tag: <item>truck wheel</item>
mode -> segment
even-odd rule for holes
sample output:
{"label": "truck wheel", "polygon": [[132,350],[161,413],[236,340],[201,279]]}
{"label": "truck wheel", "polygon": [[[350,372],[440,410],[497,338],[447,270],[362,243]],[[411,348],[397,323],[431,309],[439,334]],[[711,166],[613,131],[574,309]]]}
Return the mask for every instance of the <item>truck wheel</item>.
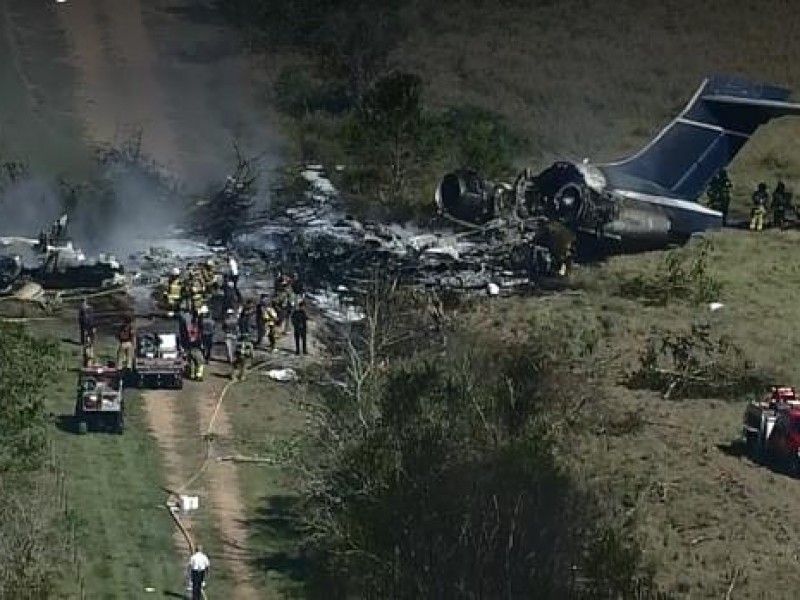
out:
{"label": "truck wheel", "polygon": [[184,381],[183,376],[179,374],[175,376],[174,385],[174,387],[179,390],[182,390],[184,386]]}
{"label": "truck wheel", "polygon": [[115,429],[116,434],[123,434],[125,425],[124,422],[124,416],[121,411],[116,418]]}
{"label": "truck wheel", "polygon": [[82,435],[87,433],[88,431],[88,425],[87,421],[83,419],[79,419],[77,422],[77,432]]}

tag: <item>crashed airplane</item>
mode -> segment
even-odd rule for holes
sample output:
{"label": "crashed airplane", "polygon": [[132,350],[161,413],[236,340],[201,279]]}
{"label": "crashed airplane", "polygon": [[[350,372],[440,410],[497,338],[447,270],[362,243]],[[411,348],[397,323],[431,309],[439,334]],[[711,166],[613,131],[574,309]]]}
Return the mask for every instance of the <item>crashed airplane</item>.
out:
{"label": "crashed airplane", "polygon": [[676,117],[642,149],[630,157],[614,162],[599,164],[563,161],[554,164],[535,175],[529,168],[519,174],[513,184],[485,181],[475,171],[463,169],[447,174],[437,188],[435,198],[439,213],[462,226],[485,229],[530,225],[545,221],[558,221],[573,231],[580,241],[599,241],[606,251],[648,250],[685,243],[692,235],[722,227],[722,214],[698,204],[698,200],[713,177],[730,163],[758,128],[774,118],[800,114],[800,104],[789,103],[790,90],[725,76],[712,76],[704,81],[681,113]]}
{"label": "crashed airplane", "polygon": [[68,218],[64,215],[54,223],[50,233],[43,231],[37,239],[18,237],[0,237],[0,294],[8,294],[28,282],[32,282],[46,289],[54,290],[115,287],[125,284],[124,268],[112,257],[102,255],[95,259],[90,260],[63,235]]}

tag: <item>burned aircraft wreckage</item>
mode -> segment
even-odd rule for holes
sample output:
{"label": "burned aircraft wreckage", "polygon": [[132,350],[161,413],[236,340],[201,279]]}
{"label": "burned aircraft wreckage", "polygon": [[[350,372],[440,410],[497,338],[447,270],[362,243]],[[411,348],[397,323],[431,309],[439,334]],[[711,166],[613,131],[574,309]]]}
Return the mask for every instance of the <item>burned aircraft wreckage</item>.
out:
{"label": "burned aircraft wreckage", "polygon": [[31,282],[49,290],[92,289],[120,286],[125,283],[124,269],[114,257],[102,255],[89,260],[80,249],[75,248],[72,241],[66,237],[67,216],[63,216],[54,222],[50,230],[43,230],[37,239],[18,237],[0,237],[0,294],[10,293],[26,283]]}
{"label": "burned aircraft wreckage", "polygon": [[[356,223],[311,205],[291,208],[274,222],[276,234],[283,224],[296,226],[294,237],[272,246],[295,249],[282,259],[285,264],[313,262],[312,270],[327,274],[328,281],[356,272],[355,266],[378,265],[417,284],[479,289],[492,282],[508,287],[533,281],[540,283],[558,271],[565,258],[564,239],[574,240],[579,259],[601,257],[611,253],[658,249],[686,243],[692,236],[722,227],[722,214],[697,202],[713,177],[729,164],[759,127],[774,118],[800,114],[800,105],[788,102],[790,90],[731,77],[715,76],[705,79],[682,111],[641,150],[622,161],[602,163],[559,161],[538,173],[526,168],[512,183],[485,181],[474,170],[460,169],[444,176],[434,194],[439,214],[453,224],[453,231],[431,230],[411,232],[406,228],[390,227],[377,223]],[[317,173],[308,178],[313,187]]]}
{"label": "burned aircraft wreckage", "polygon": [[607,251],[646,250],[684,243],[695,234],[722,227],[722,214],[700,205],[698,200],[712,178],[730,163],[759,127],[776,117],[800,114],[800,105],[788,102],[789,90],[730,77],[714,76],[705,80],[680,114],[640,151],[623,160],[602,164],[562,161],[554,164],[537,174],[525,169],[512,184],[485,181],[475,171],[461,170],[445,175],[436,192],[436,202],[441,213],[461,225],[491,229],[530,229],[534,240],[542,222],[559,221],[576,234],[585,247]]}
{"label": "burned aircraft wreckage", "polygon": [[[564,262],[562,233],[577,240],[578,260],[586,248],[588,254],[655,249],[685,242],[694,235],[721,227],[722,215],[697,203],[711,179],[733,159],[760,126],[777,117],[800,114],[800,105],[788,102],[789,90],[727,77],[707,77],[681,113],[636,154],[619,162],[601,163],[560,161],[535,174],[527,168],[512,183],[488,182],[466,168],[445,175],[434,194],[440,215],[449,221],[449,227],[418,228],[357,221],[349,217],[322,167],[310,167],[302,174],[309,186],[304,199],[291,198],[285,205],[233,237],[232,245],[242,254],[252,277],[277,265],[300,272],[310,289],[353,290],[377,271],[416,285],[464,290],[484,290],[490,282],[507,288],[530,284],[545,285]],[[92,262],[93,284],[99,286],[119,279],[122,270],[111,264],[102,274]],[[44,278],[46,259],[27,271],[34,277]],[[130,272],[141,270],[134,257]],[[6,273],[13,269],[6,258]]]}

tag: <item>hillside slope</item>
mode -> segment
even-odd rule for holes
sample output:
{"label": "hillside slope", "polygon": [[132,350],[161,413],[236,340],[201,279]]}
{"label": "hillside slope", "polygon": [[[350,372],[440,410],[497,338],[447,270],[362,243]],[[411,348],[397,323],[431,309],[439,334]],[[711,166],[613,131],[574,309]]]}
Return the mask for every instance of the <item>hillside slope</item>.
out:
{"label": "hillside slope", "polygon": [[[503,113],[528,135],[532,142],[530,154],[519,158],[537,165],[558,155],[605,160],[627,155],[651,138],[685,104],[705,76],[714,73],[735,74],[800,90],[800,42],[795,34],[800,24],[800,15],[789,1],[772,0],[756,3],[728,0],[711,3],[688,3],[677,0],[625,0],[609,3],[575,0],[528,2],[487,2],[468,0],[441,3],[424,0],[406,8],[409,36],[395,55],[396,64],[424,75],[429,99],[434,105],[471,103]],[[800,120],[784,119],[760,131],[739,157],[732,172],[734,180],[749,187],[760,178],[797,175],[800,159],[791,142],[800,132]]]}
{"label": "hillside slope", "polygon": [[630,389],[621,383],[635,367],[648,339],[660,339],[660,332],[688,330],[692,323],[708,323],[715,335],[727,335],[753,363],[796,385],[800,377],[794,332],[800,323],[800,309],[792,299],[800,280],[800,269],[787,259],[800,239],[797,232],[766,232],[762,234],[728,231],[713,236],[714,247],[710,256],[711,274],[723,285],[718,299],[725,306],[713,313],[706,306],[674,301],[662,306],[619,296],[619,281],[663,268],[665,252],[615,258],[605,265],[579,270],[578,280],[588,286],[577,293],[551,297],[500,300],[482,307],[478,320],[489,333],[513,338],[532,321],[565,320],[601,322],[604,333],[602,344],[610,350],[611,358],[604,369],[606,395],[585,406],[585,436],[570,446],[575,470],[588,482],[603,489],[612,506],[616,500],[626,518],[634,518],[645,551],[656,567],[659,583],[675,598],[723,598],[734,579],[732,598],[794,598],[800,579],[796,565],[800,528],[793,514],[800,483],[783,472],[759,465],[740,453],[739,439],[745,402],[714,399],[664,400],[659,393]]}

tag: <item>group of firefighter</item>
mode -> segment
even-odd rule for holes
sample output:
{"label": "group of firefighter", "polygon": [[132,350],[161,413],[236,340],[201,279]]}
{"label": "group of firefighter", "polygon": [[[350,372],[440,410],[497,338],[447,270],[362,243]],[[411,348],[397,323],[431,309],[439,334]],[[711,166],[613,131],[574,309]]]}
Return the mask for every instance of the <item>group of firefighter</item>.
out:
{"label": "group of firefighter", "polygon": [[[751,197],[751,208],[749,229],[755,231],[764,230],[765,219],[771,210],[772,216],[772,226],[781,229],[787,225],[787,215],[790,210],[798,214],[794,204],[792,194],[787,188],[783,181],[778,181],[771,195],[765,182],[760,182]],[[724,168],[710,183],[707,191],[708,207],[723,213],[723,224],[727,224],[729,207],[730,208],[732,184]]]}
{"label": "group of firefighter", "polygon": [[[307,316],[302,285],[297,275],[291,276],[281,272],[276,277],[273,297],[262,294],[258,300],[243,297],[238,285],[238,265],[233,256],[228,256],[228,270],[222,276],[216,272],[215,260],[209,259],[203,263],[188,266],[183,272],[177,267],[170,272],[164,291],[164,300],[169,312],[178,319],[179,343],[188,360],[190,379],[203,380],[204,366],[211,361],[217,326],[211,306],[218,306],[222,309],[214,312],[222,322],[221,329],[224,334],[227,362],[233,366],[232,378],[244,379],[253,359],[255,348],[261,346],[266,338],[270,352],[276,352],[278,336],[288,333],[289,325],[293,326],[296,354],[307,354]],[[211,303],[215,297],[222,302]]]}

